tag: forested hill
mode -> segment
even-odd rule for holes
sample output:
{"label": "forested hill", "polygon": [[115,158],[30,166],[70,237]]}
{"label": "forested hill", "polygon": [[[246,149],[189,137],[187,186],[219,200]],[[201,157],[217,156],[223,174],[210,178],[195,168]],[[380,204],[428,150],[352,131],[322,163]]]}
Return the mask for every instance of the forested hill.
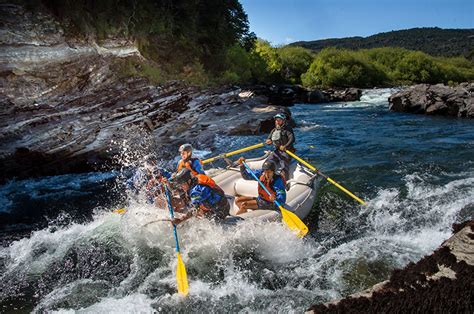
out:
{"label": "forested hill", "polygon": [[412,28],[414,29],[401,30],[381,33],[367,37],[352,37],[336,39],[330,39],[311,41],[303,41],[292,43],[293,46],[300,46],[315,51],[319,51],[325,48],[332,47],[345,48],[354,50],[384,47],[399,47],[411,50],[422,51],[431,55],[438,56],[457,56],[461,55],[472,58],[474,47],[474,29],[452,29],[430,28]]}

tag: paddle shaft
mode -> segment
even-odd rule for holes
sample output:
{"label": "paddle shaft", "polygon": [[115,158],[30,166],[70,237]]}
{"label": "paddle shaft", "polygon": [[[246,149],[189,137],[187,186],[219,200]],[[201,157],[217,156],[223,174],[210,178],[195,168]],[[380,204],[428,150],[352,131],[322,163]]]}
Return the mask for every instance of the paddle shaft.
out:
{"label": "paddle shaft", "polygon": [[262,147],[266,144],[264,143],[260,143],[258,144],[257,144],[250,146],[237,150],[227,153],[219,155],[215,157],[210,158],[202,161],[203,165],[204,164],[211,162],[215,162],[214,161],[219,159],[224,158],[237,154],[251,150]]}
{"label": "paddle shaft", "polygon": [[367,205],[363,200],[359,198],[339,184],[335,181],[329,177],[322,173],[316,168],[291,152],[292,151],[285,150],[286,153],[295,159],[299,162],[303,164],[323,177],[329,182],[331,183],[356,200],[360,203],[364,205]]}
{"label": "paddle shaft", "polygon": [[[168,206],[170,214],[170,216],[171,222],[174,218],[174,213],[173,208],[171,204],[171,200],[168,189],[167,185],[165,184],[164,186],[165,192],[167,199]],[[175,242],[176,246],[175,246],[177,254],[178,253],[180,253],[179,240],[178,242],[177,228],[175,224],[173,222],[173,226]]]}

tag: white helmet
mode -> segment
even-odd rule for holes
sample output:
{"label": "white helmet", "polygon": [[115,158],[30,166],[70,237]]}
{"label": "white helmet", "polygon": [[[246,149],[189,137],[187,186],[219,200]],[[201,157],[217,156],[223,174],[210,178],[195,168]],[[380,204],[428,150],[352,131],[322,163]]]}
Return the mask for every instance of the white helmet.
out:
{"label": "white helmet", "polygon": [[179,152],[182,153],[180,152],[185,151],[192,152],[193,148],[192,148],[191,144],[186,143],[186,144],[181,145],[179,148]]}

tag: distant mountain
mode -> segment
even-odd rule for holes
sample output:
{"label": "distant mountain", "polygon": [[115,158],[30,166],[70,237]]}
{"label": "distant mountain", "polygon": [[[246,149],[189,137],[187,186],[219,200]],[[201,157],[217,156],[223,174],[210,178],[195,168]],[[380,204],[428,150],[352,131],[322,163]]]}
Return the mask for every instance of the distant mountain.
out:
{"label": "distant mountain", "polygon": [[355,50],[360,49],[383,47],[400,47],[412,50],[422,51],[431,55],[438,56],[456,56],[463,55],[471,58],[474,51],[474,29],[443,29],[435,27],[436,28],[417,28],[380,33],[367,37],[351,37],[335,39],[328,39],[312,41],[301,41],[289,44],[295,46],[300,46],[314,51],[318,51],[328,47],[337,47]]}

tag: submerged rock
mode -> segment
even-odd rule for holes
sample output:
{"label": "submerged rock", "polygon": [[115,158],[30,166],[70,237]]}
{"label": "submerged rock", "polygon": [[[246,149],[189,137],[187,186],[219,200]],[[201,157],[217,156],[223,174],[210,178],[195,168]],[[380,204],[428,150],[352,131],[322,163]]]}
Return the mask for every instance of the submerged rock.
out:
{"label": "submerged rock", "polygon": [[394,312],[407,313],[411,312],[468,313],[473,313],[474,284],[474,221],[471,220],[462,224],[453,226],[455,234],[447,240],[431,255],[425,257],[416,263],[410,263],[403,269],[394,271],[389,280],[380,283],[365,291],[354,294],[344,299],[324,304],[313,305],[308,311],[312,313],[375,313]]}
{"label": "submerged rock", "polygon": [[432,115],[439,115],[474,118],[474,97],[472,93],[474,90],[474,83],[463,83],[454,87],[446,86],[442,84],[433,85],[423,84],[416,85],[392,95],[389,98],[390,110],[399,112],[422,113]]}

